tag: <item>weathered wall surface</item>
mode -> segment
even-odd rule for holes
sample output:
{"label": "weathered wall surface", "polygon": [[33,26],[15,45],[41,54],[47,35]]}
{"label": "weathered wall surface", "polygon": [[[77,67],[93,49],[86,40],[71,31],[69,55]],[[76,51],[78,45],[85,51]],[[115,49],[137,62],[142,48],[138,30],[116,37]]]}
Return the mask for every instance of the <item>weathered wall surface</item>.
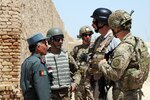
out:
{"label": "weathered wall surface", "polygon": [[0,100],[21,100],[22,96],[20,92],[19,84],[20,74],[20,66],[24,59],[30,54],[28,48],[28,46],[26,40],[27,38],[35,33],[40,32],[46,34],[49,28],[53,27],[57,27],[62,28],[65,34],[65,39],[64,48],[67,48],[67,45],[68,41],[73,41],[71,37],[68,36],[66,32],[64,26],[64,24],[59,15],[52,1],[50,0],[0,0]]}
{"label": "weathered wall surface", "polygon": [[[16,94],[18,86],[19,79],[20,65],[20,48],[21,42],[20,44],[21,26],[22,25],[21,18],[21,13],[20,4],[21,4],[19,0],[0,0],[0,100],[7,99],[12,100]],[[16,95],[16,99],[18,98]]]}
{"label": "weathered wall surface", "polygon": [[21,37],[22,43],[22,48],[23,48],[21,52],[22,61],[25,57],[26,59],[26,55],[28,52],[28,48],[24,48],[24,47],[27,47],[26,41],[27,37],[31,36],[32,34],[37,32],[41,32],[46,34],[49,28],[53,27],[57,27],[62,28],[65,34],[65,41],[64,45],[65,49],[67,47],[66,43],[68,43],[68,40],[73,40],[67,34],[64,27],[64,24],[59,15],[52,1],[50,0],[22,0],[21,8],[22,22],[22,33]]}

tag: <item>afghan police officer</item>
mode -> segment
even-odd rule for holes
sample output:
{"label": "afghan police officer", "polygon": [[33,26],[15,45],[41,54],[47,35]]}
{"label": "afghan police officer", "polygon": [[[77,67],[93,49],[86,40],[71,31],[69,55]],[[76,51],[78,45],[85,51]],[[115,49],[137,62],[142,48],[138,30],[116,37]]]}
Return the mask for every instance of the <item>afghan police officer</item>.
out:
{"label": "afghan police officer", "polygon": [[29,49],[31,53],[31,57],[30,55],[23,63],[21,67],[21,73],[20,86],[22,90],[24,98],[24,100],[51,100],[50,91],[50,83],[48,75],[47,68],[45,65],[45,63],[42,58],[42,55],[45,55],[47,52],[46,37],[45,37],[40,33],[38,33],[27,39],[29,45]]}
{"label": "afghan police officer", "polygon": [[[108,59],[110,54],[111,54],[114,49],[120,42],[120,40],[114,37],[112,31],[109,26],[108,23],[108,18],[112,12],[110,12],[112,11],[106,8],[97,8],[97,10],[96,8],[91,16],[92,19],[93,17],[92,25],[96,33],[99,33],[100,36],[95,40],[93,47],[89,49],[89,55],[90,53],[92,54],[91,57],[92,60],[94,56],[96,59],[91,61],[91,67],[96,63],[97,63],[103,58]],[[94,80],[96,81],[95,83],[94,96],[95,100],[106,100],[107,98],[106,99],[107,95],[107,92],[109,88],[110,82],[105,78],[107,77],[100,77],[100,73],[98,72],[93,73],[94,75]]]}
{"label": "afghan police officer", "polygon": [[80,70],[81,76],[81,80],[79,85],[76,91],[75,96],[75,100],[94,100],[93,95],[93,90],[92,88],[89,80],[86,80],[86,71],[88,68],[87,61],[88,53],[89,47],[90,49],[91,40],[93,32],[91,28],[92,27],[86,26],[82,26],[79,31],[79,33],[78,38],[82,38],[82,44],[80,45],[78,45],[74,47],[72,52],[71,53],[77,63]]}
{"label": "afghan police officer", "polygon": [[75,91],[77,84],[79,84],[81,77],[81,76],[75,61],[76,60],[72,59],[74,57],[69,56],[67,52],[63,48],[62,50],[63,39],[64,41],[64,36],[63,31],[59,28],[50,28],[52,29],[48,30],[47,35],[48,39],[48,43],[50,46],[48,50],[48,52],[45,57],[47,66],[48,68],[48,72],[52,74],[52,83],[51,87],[52,93],[52,100],[70,100],[71,96],[70,97],[71,92]]}
{"label": "afghan police officer", "polygon": [[148,49],[144,43],[141,39],[132,35],[130,31],[131,27],[132,19],[130,14],[123,10],[117,10],[111,14],[108,20],[109,26],[113,29],[113,33],[115,37],[119,38],[121,41],[121,42],[118,46],[113,52],[108,61],[108,62],[105,60],[101,60],[98,65],[98,69],[97,70],[101,71],[105,76],[114,81],[113,88],[113,99],[116,100],[141,100],[142,93],[141,89],[145,80],[147,79],[149,71],[150,61],[150,56],[148,52]]}

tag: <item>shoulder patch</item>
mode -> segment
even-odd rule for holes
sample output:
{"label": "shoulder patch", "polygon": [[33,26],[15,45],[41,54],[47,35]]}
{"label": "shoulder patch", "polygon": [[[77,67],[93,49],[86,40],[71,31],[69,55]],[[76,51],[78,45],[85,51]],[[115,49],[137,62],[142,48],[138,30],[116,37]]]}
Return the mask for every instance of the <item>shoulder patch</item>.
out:
{"label": "shoulder patch", "polygon": [[118,59],[114,59],[112,62],[112,64],[115,68],[115,66],[119,66],[121,61],[119,60],[121,59],[116,58]]}
{"label": "shoulder patch", "polygon": [[40,70],[39,72],[40,76],[46,76],[47,74],[48,73],[44,70]]}

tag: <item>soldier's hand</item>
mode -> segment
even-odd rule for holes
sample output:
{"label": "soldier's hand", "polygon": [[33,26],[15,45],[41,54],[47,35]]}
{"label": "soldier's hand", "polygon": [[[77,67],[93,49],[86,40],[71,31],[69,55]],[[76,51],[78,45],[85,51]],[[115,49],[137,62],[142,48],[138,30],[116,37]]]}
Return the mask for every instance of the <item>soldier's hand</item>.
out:
{"label": "soldier's hand", "polygon": [[102,59],[104,60],[101,60],[98,64],[99,67],[104,64],[107,63],[106,59]]}
{"label": "soldier's hand", "polygon": [[88,53],[83,53],[79,56],[79,60],[82,61],[87,62],[88,55],[86,54]]}
{"label": "soldier's hand", "polygon": [[96,52],[93,56],[93,60],[92,58],[93,62],[98,62],[102,60],[103,59],[104,59],[105,54],[104,53]]}
{"label": "soldier's hand", "polygon": [[73,92],[77,89],[77,84],[75,83],[71,83],[71,86],[70,91]]}
{"label": "soldier's hand", "polygon": [[101,71],[102,70],[102,66],[107,63],[106,59],[101,60],[98,64],[99,69],[98,67],[98,69]]}
{"label": "soldier's hand", "polygon": [[103,59],[98,62],[93,62],[91,70],[92,73],[101,72],[101,68],[103,64],[107,63],[106,59]]}
{"label": "soldier's hand", "polygon": [[92,75],[98,72],[99,72],[98,65],[99,64],[95,64],[91,66],[93,67],[90,69],[90,72]]}

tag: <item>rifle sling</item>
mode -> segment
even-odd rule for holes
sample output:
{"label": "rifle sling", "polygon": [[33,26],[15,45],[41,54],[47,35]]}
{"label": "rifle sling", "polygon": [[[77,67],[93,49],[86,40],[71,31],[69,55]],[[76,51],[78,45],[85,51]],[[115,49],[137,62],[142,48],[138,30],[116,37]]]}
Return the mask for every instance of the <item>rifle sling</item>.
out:
{"label": "rifle sling", "polygon": [[106,40],[104,40],[100,43],[98,49],[97,47],[96,52],[100,52],[105,48],[103,47],[107,47],[109,45],[113,38],[113,34],[109,34],[105,39]]}

